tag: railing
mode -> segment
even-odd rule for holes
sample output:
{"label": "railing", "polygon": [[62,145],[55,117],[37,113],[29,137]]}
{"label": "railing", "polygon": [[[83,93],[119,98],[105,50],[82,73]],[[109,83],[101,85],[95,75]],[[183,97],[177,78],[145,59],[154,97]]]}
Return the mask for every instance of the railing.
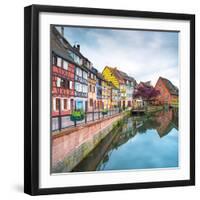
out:
{"label": "railing", "polygon": [[119,108],[115,108],[117,109],[110,110],[105,114],[103,116],[102,111],[98,111],[90,112],[85,113],[85,116],[83,120],[81,121],[77,121],[75,122],[70,120],[70,114],[61,116],[52,116],[51,119],[51,127],[52,131],[56,131],[60,130],[67,128],[74,127],[78,126],[82,124],[87,124],[88,122],[95,121],[112,116],[120,112],[120,110]]}
{"label": "railing", "polygon": [[75,96],[78,97],[76,96],[80,97],[84,97],[87,98],[88,94],[88,93],[81,92],[75,91]]}
{"label": "railing", "polygon": [[75,81],[76,81],[86,84],[88,83],[88,81],[82,77],[81,77],[77,75],[75,75]]}

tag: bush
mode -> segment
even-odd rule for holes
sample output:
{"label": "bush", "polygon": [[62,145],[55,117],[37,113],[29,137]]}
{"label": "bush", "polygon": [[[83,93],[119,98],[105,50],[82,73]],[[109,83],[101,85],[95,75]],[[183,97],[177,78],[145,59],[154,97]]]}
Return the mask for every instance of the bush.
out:
{"label": "bush", "polygon": [[84,119],[85,115],[83,110],[80,109],[78,110],[73,111],[70,117],[70,120],[73,121],[82,121]]}

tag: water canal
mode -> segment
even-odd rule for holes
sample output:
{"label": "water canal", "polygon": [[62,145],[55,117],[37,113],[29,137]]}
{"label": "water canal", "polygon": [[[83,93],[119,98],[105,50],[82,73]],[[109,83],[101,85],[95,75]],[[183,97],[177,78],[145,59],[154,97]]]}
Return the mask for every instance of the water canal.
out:
{"label": "water canal", "polygon": [[125,118],[122,124],[118,128],[114,130],[106,136],[94,150],[77,166],[72,170],[77,172],[86,171],[93,171],[116,170],[141,169],[161,168],[178,167],[178,140],[179,136],[178,125],[178,109],[170,109],[166,110],[160,111],[150,115],[136,116],[132,116]]}

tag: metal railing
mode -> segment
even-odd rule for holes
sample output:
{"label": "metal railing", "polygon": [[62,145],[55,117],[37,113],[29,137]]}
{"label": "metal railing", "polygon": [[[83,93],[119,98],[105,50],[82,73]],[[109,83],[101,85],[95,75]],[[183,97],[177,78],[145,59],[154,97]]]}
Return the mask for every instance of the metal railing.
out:
{"label": "metal railing", "polygon": [[52,132],[60,130],[67,128],[74,127],[84,124],[86,124],[92,121],[95,121],[112,116],[118,114],[120,111],[120,109],[118,108],[110,110],[105,114],[102,114],[102,111],[98,111],[90,112],[85,113],[85,116],[83,120],[81,121],[77,121],[75,122],[70,120],[70,114],[66,115],[58,116],[52,116],[51,119],[51,128]]}

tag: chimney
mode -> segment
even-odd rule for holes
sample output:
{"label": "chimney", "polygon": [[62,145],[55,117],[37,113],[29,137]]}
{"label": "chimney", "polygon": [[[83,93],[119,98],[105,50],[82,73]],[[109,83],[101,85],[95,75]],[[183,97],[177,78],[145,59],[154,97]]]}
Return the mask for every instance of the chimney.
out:
{"label": "chimney", "polygon": [[81,45],[77,44],[77,47],[76,47],[79,52],[80,52],[80,46]]}
{"label": "chimney", "polygon": [[63,38],[64,36],[64,27],[62,25],[61,30],[61,34]]}

